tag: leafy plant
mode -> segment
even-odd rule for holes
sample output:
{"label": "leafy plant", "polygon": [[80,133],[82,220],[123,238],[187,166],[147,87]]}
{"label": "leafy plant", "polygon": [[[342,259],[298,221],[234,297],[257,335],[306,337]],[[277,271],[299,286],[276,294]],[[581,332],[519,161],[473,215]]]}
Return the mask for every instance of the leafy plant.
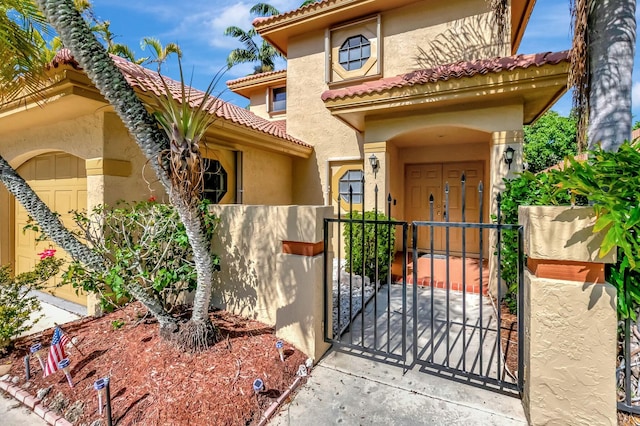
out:
{"label": "leafy plant", "polygon": [[[505,189],[501,196],[501,223],[518,223],[518,207],[525,205],[568,205],[574,203],[585,204],[584,197],[573,200],[568,191],[560,187],[560,176],[556,173],[546,172],[535,174],[528,172],[524,172],[514,179],[504,179]],[[507,288],[504,301],[511,312],[515,313],[517,309],[518,279],[518,232],[513,230],[504,230],[502,234],[500,252],[501,250],[501,278],[505,281]],[[494,215],[492,219],[495,221],[498,218]]]}
{"label": "leafy plant", "polygon": [[391,220],[384,213],[369,211],[364,214],[364,227],[362,222],[363,215],[357,211],[347,215],[346,219],[352,220],[345,223],[343,234],[345,241],[346,271],[360,275],[363,273],[373,281],[377,279],[381,282],[385,281],[389,272],[389,266],[393,258],[395,239],[395,226],[385,223]]}
{"label": "leafy plant", "polygon": [[[195,290],[197,283],[196,271],[193,256],[184,225],[180,221],[174,206],[148,201],[131,204],[124,203],[114,208],[98,206],[89,214],[82,212],[75,212],[74,219],[84,238],[90,243],[97,254],[105,259],[105,272],[89,271],[78,262],[72,262],[69,268],[64,275],[65,282],[70,282],[75,288],[98,294],[103,310],[109,310],[131,297],[126,288],[128,282],[135,281],[168,312],[172,311],[186,293]],[[219,219],[208,211],[209,201],[204,201],[198,206],[205,225],[206,238],[210,240],[214,235]],[[213,256],[214,269],[219,263],[219,256]]]}
{"label": "leafy plant", "polygon": [[594,207],[597,218],[593,232],[604,232],[604,238],[600,248],[600,257],[606,255],[617,247],[618,263],[607,268],[607,280],[618,288],[618,317],[636,319],[635,306],[640,303],[640,243],[638,239],[640,235],[640,206],[638,202],[638,194],[640,190],[640,141],[626,142],[622,144],[617,152],[608,152],[599,147],[589,152],[589,162],[581,163],[570,158],[570,165],[563,171],[554,173],[565,188],[574,194],[586,197]]}
{"label": "leafy plant", "polygon": [[9,266],[0,266],[0,351],[5,349],[11,344],[11,339],[30,329],[41,317],[36,317],[30,320],[30,315],[40,309],[40,303],[37,297],[30,292],[47,288],[49,279],[57,274],[64,261],[54,257],[55,250],[49,250],[41,254],[41,260],[36,263],[34,270],[22,273],[14,277]]}
{"label": "leafy plant", "polygon": [[117,330],[123,327],[125,323],[123,320],[115,320],[111,321],[112,330]]}

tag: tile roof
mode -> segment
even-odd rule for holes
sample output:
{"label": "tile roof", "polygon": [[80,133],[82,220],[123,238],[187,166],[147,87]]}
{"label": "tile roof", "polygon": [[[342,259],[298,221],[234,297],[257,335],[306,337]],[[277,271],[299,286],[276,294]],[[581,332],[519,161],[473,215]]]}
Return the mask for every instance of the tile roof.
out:
{"label": "tile roof", "polygon": [[[277,137],[291,143],[306,147],[312,146],[286,133],[286,126],[281,123],[269,121],[254,114],[248,110],[216,98],[209,108],[210,112],[221,118],[257,131]],[[151,92],[157,95],[163,95],[165,91],[160,76],[157,72],[142,67],[115,55],[110,56],[120,70],[131,87],[138,88],[145,92]],[[48,68],[56,68],[62,65],[68,65],[80,70],[80,66],[68,49],[62,49],[55,55]],[[166,83],[175,99],[181,100],[181,83],[163,76]],[[204,96],[204,92],[191,87],[190,100],[191,104],[200,104]]]}
{"label": "tile roof", "polygon": [[522,54],[513,56],[471,61],[465,61],[439,66],[434,68],[417,70],[403,75],[381,79],[347,87],[325,91],[322,95],[322,101],[333,100],[382,92],[387,90],[448,80],[513,70],[518,68],[525,69],[534,66],[538,67],[549,64],[557,64],[563,62],[570,62],[569,51],[549,52],[533,54]]}
{"label": "tile roof", "polygon": [[280,70],[249,75],[247,76],[228,81],[226,82],[227,86],[230,86],[255,80],[259,80],[271,77],[280,77],[280,73],[282,77],[286,76],[287,70]]}
{"label": "tile roof", "polygon": [[320,9],[327,5],[331,3],[336,3],[342,0],[321,0],[310,4],[278,15],[274,15],[266,17],[260,17],[253,20],[252,25],[255,26],[264,26],[269,25],[275,22],[283,21],[295,16],[304,14],[312,10]]}

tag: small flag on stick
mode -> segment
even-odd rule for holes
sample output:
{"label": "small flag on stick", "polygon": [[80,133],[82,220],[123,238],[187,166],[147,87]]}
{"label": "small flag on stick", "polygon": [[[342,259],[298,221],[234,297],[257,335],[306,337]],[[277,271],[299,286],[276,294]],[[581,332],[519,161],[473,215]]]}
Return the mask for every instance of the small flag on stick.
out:
{"label": "small flag on stick", "polygon": [[68,337],[62,331],[59,327],[55,327],[53,335],[50,349],[46,364],[44,369],[44,373],[43,377],[46,377],[59,369],[57,364],[61,361],[66,358],[66,355],[64,347],[69,341]]}

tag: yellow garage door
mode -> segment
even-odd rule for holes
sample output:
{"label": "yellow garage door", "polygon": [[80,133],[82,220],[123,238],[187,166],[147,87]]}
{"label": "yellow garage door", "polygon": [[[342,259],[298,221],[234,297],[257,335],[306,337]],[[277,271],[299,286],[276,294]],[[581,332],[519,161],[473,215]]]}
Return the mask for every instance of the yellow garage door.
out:
{"label": "yellow garage door", "polygon": [[[47,205],[51,209],[59,214],[62,221],[66,226],[72,226],[73,222],[69,211],[86,209],[86,169],[84,160],[68,154],[44,154],[33,158],[17,169],[19,173]],[[31,270],[39,259],[38,253],[49,247],[49,242],[35,242],[36,234],[32,231],[23,231],[29,216],[20,204],[16,201],[15,206],[15,264],[16,274]],[[86,306],[86,295],[76,295],[75,289],[68,285],[49,290],[54,295]],[[53,247],[59,251],[55,254],[62,256],[66,254],[57,247]],[[52,286],[59,282],[59,278],[53,278]]]}

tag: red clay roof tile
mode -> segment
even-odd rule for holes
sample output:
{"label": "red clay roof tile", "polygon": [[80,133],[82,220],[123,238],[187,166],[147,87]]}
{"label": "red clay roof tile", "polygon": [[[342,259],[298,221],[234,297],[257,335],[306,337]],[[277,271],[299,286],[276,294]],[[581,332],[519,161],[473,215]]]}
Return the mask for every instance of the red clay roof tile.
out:
{"label": "red clay roof tile", "polygon": [[278,15],[274,15],[266,17],[259,17],[254,19],[252,23],[253,26],[261,26],[270,24],[276,22],[282,21],[294,16],[303,14],[309,11],[319,9],[330,3],[335,3],[340,0],[322,0],[310,4]]}
{"label": "red clay roof tile", "polygon": [[280,70],[249,75],[247,76],[228,81],[226,82],[227,86],[231,86],[237,84],[268,77],[275,77],[280,75],[278,74],[282,74],[282,76],[286,76],[287,69],[283,70]]}
{"label": "red clay roof tile", "polygon": [[363,83],[357,85],[326,91],[322,94],[322,101],[333,100],[382,92],[387,90],[460,78],[512,70],[519,68],[524,69],[533,66],[539,67],[544,65],[570,61],[569,50],[559,52],[549,52],[533,54],[522,54],[513,56],[471,61],[463,61],[428,69],[417,70],[406,74]]}
{"label": "red clay roof tile", "polygon": [[[286,133],[286,126],[279,122],[272,122],[257,116],[248,110],[216,98],[209,108],[210,113],[215,113],[218,117],[260,132],[274,136],[294,144],[306,147],[312,146]],[[113,61],[123,74],[125,78],[132,87],[136,87],[146,92],[151,92],[157,95],[163,95],[165,91],[159,74],[153,71],[132,63],[121,57],[110,55]],[[56,68],[61,65],[68,65],[77,69],[81,69],[68,49],[61,49],[55,56],[49,65],[50,68]],[[181,84],[177,81],[163,77],[173,96],[177,100],[181,100]],[[191,87],[190,100],[192,105],[196,105],[203,101],[204,92]]]}

